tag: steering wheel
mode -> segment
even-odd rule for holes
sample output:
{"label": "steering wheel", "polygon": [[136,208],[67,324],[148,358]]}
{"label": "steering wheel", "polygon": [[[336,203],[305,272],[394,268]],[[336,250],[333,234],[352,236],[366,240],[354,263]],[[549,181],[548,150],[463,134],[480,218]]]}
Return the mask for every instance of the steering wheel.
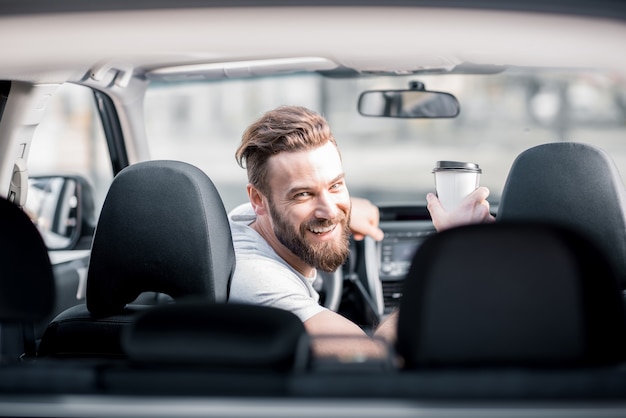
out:
{"label": "steering wheel", "polygon": [[356,261],[359,251],[353,238],[351,236],[349,243],[350,252],[348,258],[345,263],[334,272],[330,272],[318,271],[318,278],[323,282],[317,286],[316,290],[324,295],[322,305],[333,311],[338,311],[342,300],[345,277],[349,277],[354,273],[356,266]]}
{"label": "steering wheel", "polygon": [[337,311],[339,308],[343,291],[343,274],[342,267],[340,267],[334,272],[330,272],[318,271],[318,277],[322,279],[321,291],[324,295],[323,306],[332,311]]}

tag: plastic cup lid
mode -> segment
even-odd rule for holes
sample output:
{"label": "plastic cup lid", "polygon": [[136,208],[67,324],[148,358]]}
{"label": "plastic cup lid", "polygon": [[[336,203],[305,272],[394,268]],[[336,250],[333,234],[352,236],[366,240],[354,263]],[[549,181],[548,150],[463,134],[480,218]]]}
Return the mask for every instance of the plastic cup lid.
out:
{"label": "plastic cup lid", "polygon": [[481,173],[482,171],[478,164],[469,162],[447,161],[437,161],[436,166],[433,170],[433,173],[440,171],[448,171],[446,170],[455,171],[461,171],[477,173]]}

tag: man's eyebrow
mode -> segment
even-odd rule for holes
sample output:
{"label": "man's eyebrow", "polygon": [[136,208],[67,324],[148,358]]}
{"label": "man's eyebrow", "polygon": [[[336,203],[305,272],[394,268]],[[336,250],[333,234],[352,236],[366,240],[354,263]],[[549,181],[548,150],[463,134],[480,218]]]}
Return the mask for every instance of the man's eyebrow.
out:
{"label": "man's eyebrow", "polygon": [[[301,185],[297,185],[287,190],[289,191],[286,194],[291,195],[304,190],[309,190],[312,188],[309,186]],[[330,185],[334,184],[345,178],[345,172],[342,172],[339,174],[334,178],[329,181]]]}
{"label": "man's eyebrow", "polygon": [[334,184],[341,180],[343,180],[345,178],[345,174],[346,173],[342,172],[340,174],[333,179],[331,180],[330,184]]}

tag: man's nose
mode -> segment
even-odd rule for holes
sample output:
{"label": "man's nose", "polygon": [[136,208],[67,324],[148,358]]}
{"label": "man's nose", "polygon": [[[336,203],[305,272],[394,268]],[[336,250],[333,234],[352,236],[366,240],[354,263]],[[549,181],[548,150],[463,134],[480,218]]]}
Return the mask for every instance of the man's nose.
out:
{"label": "man's nose", "polygon": [[316,205],[315,216],[320,219],[334,219],[338,215],[339,209],[335,198],[329,193],[322,193],[317,196]]}

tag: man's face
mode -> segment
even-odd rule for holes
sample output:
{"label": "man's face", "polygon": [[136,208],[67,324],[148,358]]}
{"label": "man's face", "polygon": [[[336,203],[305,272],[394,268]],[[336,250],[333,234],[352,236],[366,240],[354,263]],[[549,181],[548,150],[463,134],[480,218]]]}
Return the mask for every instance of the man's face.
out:
{"label": "man's face", "polygon": [[350,198],[344,180],[344,175],[339,154],[335,146],[329,142],[327,144],[314,150],[294,152],[284,152],[270,158],[269,169],[270,197],[268,197],[268,206],[273,225],[273,230],[279,242],[307,264],[322,271],[334,271],[344,262],[349,252],[349,234]]}

